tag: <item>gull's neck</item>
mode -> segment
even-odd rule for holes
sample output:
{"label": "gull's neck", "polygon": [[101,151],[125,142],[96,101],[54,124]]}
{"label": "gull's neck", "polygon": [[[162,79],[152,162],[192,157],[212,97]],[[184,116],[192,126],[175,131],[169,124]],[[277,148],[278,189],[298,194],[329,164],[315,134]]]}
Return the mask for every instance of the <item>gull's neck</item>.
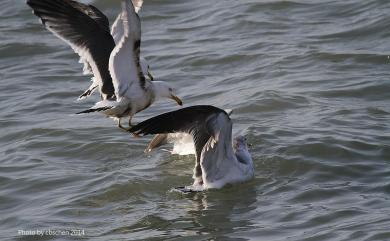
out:
{"label": "gull's neck", "polygon": [[167,96],[167,91],[164,85],[164,82],[162,81],[154,81],[146,80],[152,95],[155,100],[160,99]]}

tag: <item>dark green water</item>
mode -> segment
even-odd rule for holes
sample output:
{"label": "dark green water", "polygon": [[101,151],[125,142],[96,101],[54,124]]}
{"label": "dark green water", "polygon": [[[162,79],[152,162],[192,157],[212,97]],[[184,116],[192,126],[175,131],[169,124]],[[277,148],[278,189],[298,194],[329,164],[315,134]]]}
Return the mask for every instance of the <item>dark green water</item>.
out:
{"label": "dark green water", "polygon": [[[143,150],[149,138],[135,139],[119,130],[113,121],[100,115],[77,116],[72,114],[89,107],[98,99],[97,95],[83,103],[75,100],[90,83],[88,76],[82,76],[78,58],[67,45],[44,29],[23,1],[0,0],[0,240],[278,240],[390,240],[390,59],[390,1],[368,0],[325,1],[195,0],[145,0],[141,15],[143,31],[142,53],[149,60],[155,79],[168,80],[176,86],[186,105],[207,104],[234,109],[234,134],[245,134],[253,146],[251,150],[255,166],[255,179],[247,183],[187,196],[169,192],[172,187],[191,184],[194,156],[171,156],[159,150],[145,156]],[[31,236],[18,234],[18,230],[73,230],[85,230],[81,238],[62,235]],[[172,102],[161,101],[135,117],[136,122],[159,113],[177,108]],[[119,1],[94,0],[88,1],[103,11],[112,22],[119,10]]]}

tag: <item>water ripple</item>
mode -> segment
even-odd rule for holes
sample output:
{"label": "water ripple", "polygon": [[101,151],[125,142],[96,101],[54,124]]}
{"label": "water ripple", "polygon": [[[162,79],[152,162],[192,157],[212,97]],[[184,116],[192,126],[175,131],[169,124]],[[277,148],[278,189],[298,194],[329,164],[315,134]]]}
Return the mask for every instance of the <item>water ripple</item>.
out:
{"label": "water ripple", "polygon": [[[190,184],[195,156],[171,156],[160,150],[147,154],[142,153],[149,138],[135,139],[117,128],[114,122],[98,114],[78,115],[73,114],[89,107],[98,99],[98,95],[80,103],[75,100],[90,83],[90,77],[82,75],[78,57],[67,45],[45,30],[23,1],[4,0],[0,4],[0,94],[0,123],[2,130],[0,137],[0,216],[0,240],[31,240],[37,237],[17,235],[20,229],[85,229],[87,239],[99,240],[389,240],[390,159],[389,54],[389,2],[372,0],[321,1],[316,3],[304,0],[294,1],[216,1],[211,4],[206,1],[146,0],[140,14],[142,22],[142,52],[149,62],[155,79],[168,81],[177,87],[185,105],[210,104],[233,109],[234,134],[245,134],[252,145],[251,150],[256,174],[253,180],[243,184],[229,186],[221,190],[185,195],[172,191],[174,187]],[[176,108],[172,102],[161,101],[135,117],[135,122]],[[103,0],[84,0],[100,8],[112,22],[120,8],[117,3]],[[48,236],[41,239],[50,240],[55,237]]]}

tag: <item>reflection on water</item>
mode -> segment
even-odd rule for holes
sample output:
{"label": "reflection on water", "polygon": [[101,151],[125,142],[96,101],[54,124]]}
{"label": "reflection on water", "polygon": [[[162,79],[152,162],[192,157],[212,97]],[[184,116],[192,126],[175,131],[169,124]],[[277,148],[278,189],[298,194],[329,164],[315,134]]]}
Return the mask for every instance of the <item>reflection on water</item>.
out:
{"label": "reflection on water", "polygon": [[228,187],[220,191],[211,191],[180,195],[183,198],[189,200],[187,205],[184,207],[186,219],[189,219],[193,227],[189,230],[193,231],[190,236],[201,236],[209,238],[215,238],[225,240],[237,240],[240,232],[249,229],[253,224],[250,219],[246,219],[245,214],[250,212],[256,209],[256,200],[258,196],[253,183],[247,183]]}

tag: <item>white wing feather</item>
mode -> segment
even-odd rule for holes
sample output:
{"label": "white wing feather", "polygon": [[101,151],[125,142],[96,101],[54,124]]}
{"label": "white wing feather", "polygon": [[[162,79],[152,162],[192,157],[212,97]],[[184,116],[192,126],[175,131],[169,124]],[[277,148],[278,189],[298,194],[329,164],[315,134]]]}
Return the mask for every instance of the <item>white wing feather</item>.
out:
{"label": "white wing feather", "polygon": [[45,26],[47,30],[48,30],[54,35],[65,42],[72,48],[74,52],[78,54],[80,58],[78,63],[82,63],[84,64],[83,69],[83,74],[86,75],[93,74],[94,76],[94,82],[98,84],[99,86],[102,85],[102,78],[94,60],[93,59],[91,54],[89,50],[84,47],[79,46],[74,44],[70,41],[59,34],[49,26]]}
{"label": "white wing feather", "polygon": [[[120,13],[115,20],[111,28],[111,34],[113,37],[116,44],[118,44],[124,33],[124,27],[122,23],[121,17],[122,13]],[[136,13],[138,13],[143,4],[143,0],[132,0],[132,3],[134,7]]]}
{"label": "white wing feather", "polygon": [[111,34],[114,40],[117,46],[120,40],[123,36],[124,32],[124,28],[122,18],[122,13],[119,13],[113,24],[111,28]]}
{"label": "white wing feather", "polygon": [[128,91],[135,92],[142,91],[140,85],[139,67],[137,61],[137,57],[134,51],[134,45],[135,41],[140,39],[141,31],[139,18],[135,12],[133,7],[128,0],[122,2],[122,11],[119,22],[122,22],[124,33],[122,37],[112,52],[109,61],[109,69],[111,74],[116,96],[119,101]]}

